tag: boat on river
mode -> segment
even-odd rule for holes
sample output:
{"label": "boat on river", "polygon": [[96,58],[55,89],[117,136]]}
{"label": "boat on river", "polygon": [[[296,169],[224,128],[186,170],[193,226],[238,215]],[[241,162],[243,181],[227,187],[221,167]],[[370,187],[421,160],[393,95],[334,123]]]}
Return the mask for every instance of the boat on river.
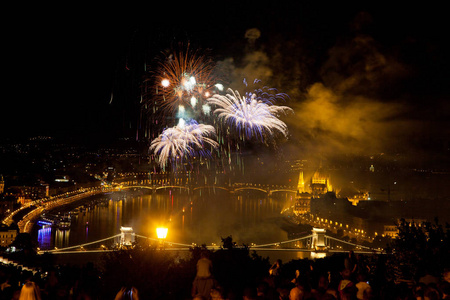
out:
{"label": "boat on river", "polygon": [[71,223],[71,218],[69,214],[69,216],[65,215],[58,219],[57,224],[58,229],[62,230],[66,230],[70,229]]}

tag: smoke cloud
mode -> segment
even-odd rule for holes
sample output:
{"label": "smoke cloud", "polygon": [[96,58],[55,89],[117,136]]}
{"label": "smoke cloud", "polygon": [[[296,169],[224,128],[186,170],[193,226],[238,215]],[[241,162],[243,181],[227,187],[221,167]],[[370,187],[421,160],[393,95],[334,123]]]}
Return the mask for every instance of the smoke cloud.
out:
{"label": "smoke cloud", "polygon": [[250,83],[257,79],[263,82],[269,82],[273,76],[273,71],[269,64],[270,60],[265,52],[258,50],[246,54],[238,64],[233,58],[227,58],[217,63],[218,75],[231,89],[240,91],[245,88],[243,81],[246,80]]}
{"label": "smoke cloud", "polygon": [[329,156],[344,154],[371,154],[383,152],[387,153],[421,151],[424,145],[437,138],[442,130],[442,124],[434,122],[442,102],[427,102],[429,113],[420,110],[418,104],[423,101],[410,93],[411,84],[407,84],[415,74],[411,67],[400,62],[396,55],[385,50],[371,36],[358,34],[354,38],[339,41],[328,51],[329,55],[319,70],[321,81],[310,84],[301,101],[291,103],[295,111],[295,117],[286,120],[291,130],[293,142],[307,153]]}
{"label": "smoke cloud", "polygon": [[394,118],[401,109],[401,105],[381,103],[362,97],[348,97],[337,92],[321,83],[315,83],[308,90],[305,101],[294,104],[295,116],[286,120],[294,139],[299,141],[301,147],[304,151],[326,155],[346,153],[351,154],[380,152],[391,138],[391,134],[398,125]]}
{"label": "smoke cloud", "polygon": [[359,13],[348,27],[349,32],[339,37],[322,54],[314,53],[309,47],[320,49],[313,41],[306,41],[301,32],[291,33],[293,39],[281,40],[279,36],[265,37],[266,32],[261,31],[261,38],[271,41],[270,46],[256,42],[250,47],[241,47],[245,51],[233,58],[226,58],[218,63],[219,74],[230,88],[242,91],[245,87],[242,82],[244,78],[250,83],[255,79],[260,79],[263,85],[275,88],[280,92],[286,92],[290,97],[287,103],[279,103],[292,107],[296,113],[282,118],[287,124],[290,134],[289,141],[283,145],[283,153],[292,156],[307,158],[313,156],[322,158],[347,154],[357,154],[370,155],[378,153],[419,152],[428,150],[423,147],[444,149],[446,141],[441,137],[448,133],[448,103],[436,97],[430,99],[416,93],[416,83],[421,81],[417,66],[408,64],[403,57],[408,43],[400,40],[388,47],[369,34],[367,29],[375,22],[368,13]]}

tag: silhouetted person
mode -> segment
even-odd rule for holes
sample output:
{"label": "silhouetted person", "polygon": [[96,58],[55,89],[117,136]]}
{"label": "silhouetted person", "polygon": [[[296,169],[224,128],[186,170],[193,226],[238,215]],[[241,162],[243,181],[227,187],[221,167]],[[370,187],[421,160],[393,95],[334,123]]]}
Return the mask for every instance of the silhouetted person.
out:
{"label": "silhouetted person", "polygon": [[277,259],[275,263],[273,264],[269,270],[269,273],[273,282],[275,288],[279,287],[280,285],[281,278],[280,273],[281,275],[281,269],[282,263],[281,259]]}
{"label": "silhouetted person", "polygon": [[363,299],[364,297],[364,292],[365,290],[370,288],[370,286],[367,282],[367,279],[365,275],[365,274],[360,273],[362,274],[358,274],[357,277],[358,282],[356,285],[357,290],[358,288],[357,297],[359,299]]}
{"label": "silhouetted person", "polygon": [[207,299],[211,299],[211,294],[210,296],[211,291],[215,286],[215,281],[213,277],[211,272],[212,268],[212,263],[205,252],[201,252],[201,257],[197,263],[197,273],[195,278],[193,282],[192,291],[192,297],[199,295]]}
{"label": "silhouetted person", "polygon": [[52,299],[56,298],[57,290],[59,281],[56,275],[56,271],[55,270],[51,270],[49,273],[49,277],[48,275],[45,285],[45,290],[44,292],[46,295],[45,299],[46,298]]}
{"label": "silhouetted person", "polygon": [[273,264],[269,270],[270,275],[274,276],[278,276],[280,275],[280,271],[282,263],[283,262],[279,259],[277,259],[277,261]]}
{"label": "silhouetted person", "polygon": [[289,299],[292,300],[303,300],[304,296],[304,294],[302,290],[298,287],[295,287],[290,290]]}
{"label": "silhouetted person", "polygon": [[[341,273],[342,278],[340,282],[339,283],[338,289],[340,296],[341,300],[342,299],[344,291],[344,289],[350,287],[354,286],[354,285],[350,278],[351,276],[351,271],[348,269],[344,269]],[[355,293],[355,298],[356,296],[356,291]]]}
{"label": "silhouetted person", "polygon": [[352,275],[357,269],[357,261],[356,256],[355,256],[353,251],[349,251],[348,255],[345,259],[344,261],[344,265],[345,269],[349,270]]}
{"label": "silhouetted person", "polygon": [[356,300],[357,298],[357,288],[353,285],[348,285],[341,291],[340,296],[340,300]]}
{"label": "silhouetted person", "polygon": [[26,279],[24,284],[20,292],[19,300],[41,300],[40,288],[38,287],[36,283],[32,281],[32,275],[34,275],[30,272],[26,272],[25,275],[26,275]]}

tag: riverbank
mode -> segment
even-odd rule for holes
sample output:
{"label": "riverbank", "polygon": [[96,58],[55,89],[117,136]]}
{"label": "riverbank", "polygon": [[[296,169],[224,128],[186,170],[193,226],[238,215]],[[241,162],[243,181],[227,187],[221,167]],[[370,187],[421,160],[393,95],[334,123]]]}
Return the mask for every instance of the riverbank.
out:
{"label": "riverbank", "polygon": [[70,194],[66,194],[55,197],[52,197],[48,199],[35,201],[13,212],[3,220],[3,224],[10,225],[13,221],[13,217],[19,212],[26,208],[32,208],[32,210],[25,214],[17,223],[20,233],[30,233],[33,227],[35,222],[43,212],[77,201],[90,196],[107,192],[113,191],[113,188],[95,188],[93,189],[82,189],[75,191]]}

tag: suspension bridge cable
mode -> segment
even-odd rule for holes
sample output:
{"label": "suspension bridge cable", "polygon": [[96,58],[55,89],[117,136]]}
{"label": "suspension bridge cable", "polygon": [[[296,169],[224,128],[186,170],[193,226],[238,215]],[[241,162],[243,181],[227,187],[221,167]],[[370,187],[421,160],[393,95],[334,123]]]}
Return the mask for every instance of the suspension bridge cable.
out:
{"label": "suspension bridge cable", "polygon": [[299,238],[286,241],[273,243],[260,245],[256,245],[249,247],[252,248],[257,248],[273,246],[289,243],[295,242],[298,241],[309,238],[310,238],[314,235],[309,235],[307,236],[306,236]]}
{"label": "suspension bridge cable", "polygon": [[46,251],[44,252],[58,252],[67,250],[71,249],[78,248],[86,246],[97,243],[107,240],[115,238],[121,236],[121,234],[119,234],[106,238],[102,239],[87,243],[83,244],[75,245],[76,246],[71,246],[59,249],[55,249]]}
{"label": "suspension bridge cable", "polygon": [[330,239],[333,240],[343,243],[348,244],[350,245],[359,247],[368,249],[372,249],[374,248],[369,247],[356,244],[342,240],[326,235],[325,236],[325,237]]}
{"label": "suspension bridge cable", "polygon": [[[181,246],[188,247],[192,247],[192,244],[187,244],[172,242],[167,241],[163,241],[164,243],[169,244]],[[135,237],[143,238],[144,239],[148,239],[154,241],[160,241],[159,239],[151,238],[144,236],[136,234],[135,233]]]}

